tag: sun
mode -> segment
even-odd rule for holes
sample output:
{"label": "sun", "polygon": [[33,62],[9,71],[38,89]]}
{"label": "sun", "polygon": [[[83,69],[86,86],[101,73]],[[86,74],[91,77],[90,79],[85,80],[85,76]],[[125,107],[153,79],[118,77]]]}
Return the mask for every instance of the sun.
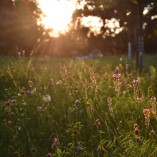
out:
{"label": "sun", "polygon": [[47,29],[51,30],[50,33],[51,36],[56,37],[61,36],[59,35],[64,34],[69,31],[69,30],[71,26],[72,16],[75,10],[76,10],[76,6],[74,2],[69,0],[37,0],[38,6],[40,10],[41,8],[42,13],[40,16],[40,20],[37,22],[44,26],[45,29]]}
{"label": "sun", "polygon": [[105,27],[109,29],[110,30],[107,30],[104,37],[107,35],[107,36],[112,35],[113,37],[124,29],[120,27],[120,24],[118,20],[113,18],[109,20],[107,18],[105,21],[105,26],[103,21],[100,17],[96,16],[84,16],[78,17],[76,21],[72,24],[72,18],[74,13],[79,10],[83,10],[87,3],[87,0],[40,0],[36,0],[38,7],[41,11],[40,17],[38,21],[38,25],[42,25],[45,29],[49,30],[49,35],[53,37],[58,37],[65,34],[70,31],[73,26],[75,29],[76,24],[79,23],[81,27],[87,27],[89,28],[89,32],[87,35],[89,38],[92,32],[95,36],[102,34],[102,28]]}

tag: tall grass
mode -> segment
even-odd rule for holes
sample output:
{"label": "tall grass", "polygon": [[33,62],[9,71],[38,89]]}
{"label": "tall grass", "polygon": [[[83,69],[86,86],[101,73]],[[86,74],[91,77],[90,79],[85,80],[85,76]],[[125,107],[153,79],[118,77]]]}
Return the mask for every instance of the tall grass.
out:
{"label": "tall grass", "polygon": [[90,157],[134,157],[138,156],[143,157],[157,157],[157,119],[156,110],[157,82],[156,65],[151,65],[150,62],[146,62],[146,69],[139,75],[135,70],[133,61],[128,62],[125,57],[108,57],[110,56],[99,59],[80,60],[70,59],[54,59],[46,57],[44,58],[1,58],[0,77],[0,156],[5,157],[42,157],[46,156],[69,157],[75,157],[79,156]]}

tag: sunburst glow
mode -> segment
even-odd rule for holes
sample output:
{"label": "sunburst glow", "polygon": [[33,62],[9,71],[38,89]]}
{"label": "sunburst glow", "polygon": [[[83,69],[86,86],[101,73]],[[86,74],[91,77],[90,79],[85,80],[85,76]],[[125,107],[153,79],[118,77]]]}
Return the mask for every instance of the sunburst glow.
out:
{"label": "sunburst glow", "polygon": [[62,34],[64,34],[70,30],[71,26],[72,16],[76,9],[81,9],[86,3],[87,2],[83,1],[80,3],[79,4],[77,0],[37,0],[38,6],[40,10],[41,8],[42,14],[41,16],[40,14],[40,19],[38,22],[38,24],[43,25],[45,29],[49,29],[51,30],[50,35],[54,37],[57,37],[61,35]]}
{"label": "sunburst glow", "polygon": [[38,0],[38,5],[41,10],[43,14],[41,15],[40,16],[40,24],[42,24],[45,28],[46,29],[51,29],[50,35],[56,37],[67,32],[70,26],[69,27],[72,17],[73,13],[75,10],[75,5],[72,1],[62,0],[61,1],[55,0]]}

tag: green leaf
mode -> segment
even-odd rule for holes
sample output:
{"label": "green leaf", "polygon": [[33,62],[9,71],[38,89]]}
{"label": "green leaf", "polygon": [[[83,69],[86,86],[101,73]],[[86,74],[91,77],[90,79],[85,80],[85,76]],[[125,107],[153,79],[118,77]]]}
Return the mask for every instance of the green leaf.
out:
{"label": "green leaf", "polygon": [[60,157],[62,157],[62,153],[61,149],[57,148],[56,153],[57,151],[57,156]]}
{"label": "green leaf", "polygon": [[134,4],[138,4],[139,3],[138,0],[132,0],[130,1]]}
{"label": "green leaf", "polygon": [[154,66],[150,66],[149,68],[152,80],[153,79],[155,79],[156,75],[156,70]]}

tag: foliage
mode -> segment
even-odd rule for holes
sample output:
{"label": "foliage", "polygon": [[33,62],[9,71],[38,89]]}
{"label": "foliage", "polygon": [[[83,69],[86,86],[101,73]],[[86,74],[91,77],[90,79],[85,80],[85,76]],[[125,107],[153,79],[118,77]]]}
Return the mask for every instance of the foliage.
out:
{"label": "foliage", "polygon": [[[156,76],[156,62],[152,65],[146,63],[147,67],[139,76],[132,67],[133,62],[128,62],[125,57],[111,56],[99,59],[79,60],[70,58],[64,59],[54,59],[46,57],[38,58],[27,58],[23,57],[17,58],[0,58],[1,67],[0,72],[0,136],[0,156],[6,157],[11,156],[30,156],[34,157],[53,156],[63,157],[79,156],[94,157],[98,156],[111,157],[115,156],[120,157],[150,156],[155,157],[157,153],[157,139],[156,141],[157,124],[155,111],[156,105],[156,91],[157,87]],[[155,55],[150,61],[156,60]],[[152,111],[142,113],[145,111]]]}
{"label": "foliage", "polygon": [[[37,24],[37,20],[39,17],[40,11],[35,0],[1,0],[0,3],[0,54],[12,54],[21,51],[26,50],[26,54],[30,54],[32,50],[37,52],[37,54],[44,53],[50,54],[46,48],[49,47],[54,51],[54,49],[58,49],[58,52],[61,51],[60,53],[65,55],[68,52],[73,51],[77,50],[84,54],[84,51],[90,51],[96,48],[104,52],[114,52],[112,53],[121,52],[127,52],[127,45],[128,41],[132,41],[133,45],[134,52],[137,52],[137,36],[140,32],[139,29],[144,23],[145,30],[144,28],[145,51],[153,54],[156,50],[157,30],[157,17],[157,4],[155,0],[126,0],[122,2],[121,0],[94,0],[87,1],[87,4],[83,10],[78,10],[74,13],[73,18],[74,24],[78,18],[83,16],[87,16],[91,15],[101,17],[104,23],[101,31],[102,35],[95,36],[91,33],[90,37],[87,36],[89,28],[85,27],[81,28],[78,22],[77,29],[73,29],[68,33],[64,36],[62,36],[58,39],[55,39],[48,36],[48,32],[44,30],[39,26]],[[110,32],[108,28],[105,27],[105,23],[106,19],[111,19],[113,18],[118,19],[122,28],[123,26],[123,31],[114,37],[110,36],[105,36],[105,32],[108,31]],[[145,8],[148,8],[148,12],[144,15],[142,15]],[[51,42],[44,42],[48,40]],[[58,45],[54,46],[56,42]],[[40,43],[36,42],[40,40]],[[65,50],[67,52],[61,52]],[[42,35],[46,33],[46,35]]]}
{"label": "foliage", "polygon": [[[106,41],[111,40],[114,44],[114,40],[118,46],[119,45],[123,43],[123,51],[127,51],[127,45],[128,41],[132,42],[133,44],[133,49],[134,53],[138,51],[137,42],[138,44],[137,37],[141,32],[140,27],[143,27],[143,31],[145,44],[144,47],[146,52],[150,53],[151,52],[156,52],[155,41],[157,37],[156,32],[157,25],[156,24],[157,18],[152,18],[157,16],[157,4],[155,0],[126,0],[122,2],[121,0],[113,0],[107,1],[103,0],[95,0],[97,1],[92,1],[93,3],[90,1],[88,5],[94,6],[94,10],[86,9],[79,13],[84,15],[85,16],[91,15],[101,17],[105,24],[106,19],[110,19],[115,18],[119,20],[120,24],[120,26],[124,28],[122,32],[117,35],[114,38],[106,37],[107,40],[103,39],[104,45],[106,45],[102,48],[105,50],[105,48],[110,44]],[[102,28],[102,34],[103,36],[107,30],[108,32],[108,28],[107,27],[106,29],[104,25]],[[148,9],[148,13],[144,15],[143,13],[146,8]],[[99,41],[103,40],[101,39],[103,38],[99,37]],[[123,42],[119,41],[119,37],[123,41]],[[121,47],[118,47],[119,51]]]}
{"label": "foliage", "polygon": [[35,47],[37,39],[41,36],[41,32],[38,29],[37,23],[36,21],[37,15],[34,14],[35,11],[38,12],[37,8],[36,3],[32,1],[18,0],[13,1],[11,0],[2,0],[0,3],[0,13],[1,11],[0,18],[0,36],[1,34],[0,42],[1,40],[0,49],[0,54],[12,54],[17,52],[15,51],[21,51],[25,49],[26,53],[31,53],[31,50]]}

